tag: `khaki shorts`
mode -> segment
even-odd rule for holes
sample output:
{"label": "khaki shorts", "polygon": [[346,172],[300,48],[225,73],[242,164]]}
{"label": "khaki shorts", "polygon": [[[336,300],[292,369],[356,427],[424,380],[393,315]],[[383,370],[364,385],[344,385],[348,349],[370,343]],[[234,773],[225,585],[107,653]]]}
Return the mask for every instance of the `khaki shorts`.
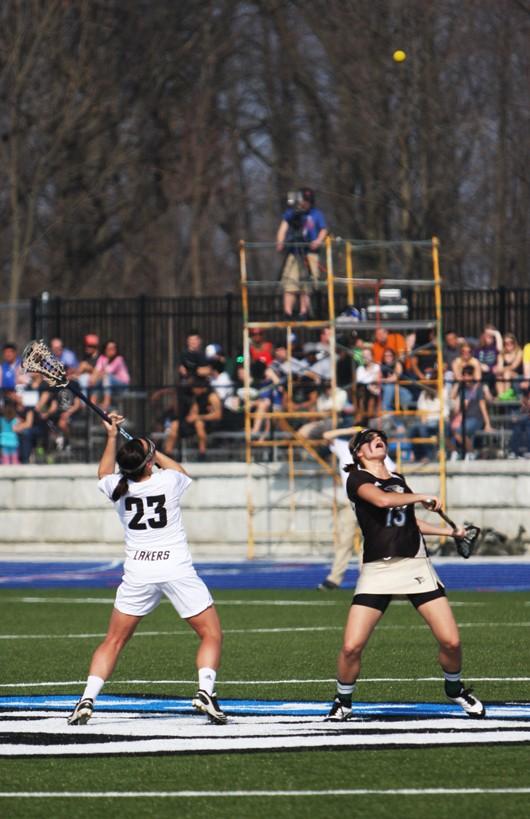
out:
{"label": "khaki shorts", "polygon": [[393,594],[417,594],[436,590],[439,586],[443,586],[431,563],[430,559],[426,557],[407,558],[396,557],[386,560],[380,560],[363,564],[355,590],[355,594],[380,594],[384,595]]}
{"label": "khaki shorts", "polygon": [[298,292],[311,293],[314,285],[319,280],[319,258],[317,253],[297,254],[289,253],[286,258],[283,266],[281,283],[285,292],[298,293]]}

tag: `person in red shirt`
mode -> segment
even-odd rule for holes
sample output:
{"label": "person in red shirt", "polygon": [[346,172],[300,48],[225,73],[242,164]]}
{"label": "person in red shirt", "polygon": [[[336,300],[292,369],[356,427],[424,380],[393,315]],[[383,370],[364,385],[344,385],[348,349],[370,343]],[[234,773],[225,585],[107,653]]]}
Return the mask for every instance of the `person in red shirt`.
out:
{"label": "person in red shirt", "polygon": [[250,331],[250,354],[252,361],[262,361],[267,367],[272,363],[274,356],[273,343],[264,339],[262,330],[259,328],[252,328]]}

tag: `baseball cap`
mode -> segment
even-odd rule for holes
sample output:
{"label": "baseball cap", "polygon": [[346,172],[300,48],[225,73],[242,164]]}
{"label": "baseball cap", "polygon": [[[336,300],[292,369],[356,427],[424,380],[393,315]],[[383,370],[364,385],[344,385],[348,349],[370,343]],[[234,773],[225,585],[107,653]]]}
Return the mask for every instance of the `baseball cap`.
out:
{"label": "baseball cap", "polygon": [[84,344],[88,346],[99,346],[99,337],[95,334],[87,334],[84,338]]}

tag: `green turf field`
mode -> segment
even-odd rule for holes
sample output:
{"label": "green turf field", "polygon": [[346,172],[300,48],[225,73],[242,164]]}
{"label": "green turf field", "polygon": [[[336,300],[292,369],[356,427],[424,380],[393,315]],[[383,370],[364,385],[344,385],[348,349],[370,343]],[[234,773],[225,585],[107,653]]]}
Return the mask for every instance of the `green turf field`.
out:
{"label": "green turf field", "polygon": [[[494,793],[490,790],[530,788],[530,747],[493,744],[481,746],[384,750],[262,752],[182,756],[98,757],[0,760],[0,792],[150,792],[150,797],[37,798],[4,797],[0,801],[0,815],[8,817],[165,816],[194,817],[332,817],[336,816],[525,817],[530,814],[530,793]],[[225,633],[224,662],[217,681],[220,701],[234,698],[308,700],[332,699],[335,662],[351,594],[274,591],[220,591],[216,596]],[[80,694],[92,651],[105,631],[114,592],[108,590],[2,591],[0,695]],[[484,702],[530,702],[529,659],[530,596],[522,593],[453,593],[450,597],[461,631],[464,648],[464,673]],[[411,605],[393,603],[376,631],[365,654],[363,673],[357,692],[358,700],[380,702],[445,702],[434,640]],[[166,603],[142,622],[104,693],[192,696],[196,637]],[[271,795],[270,791],[390,791],[386,793]],[[478,788],[474,794],[423,793],[424,789],[463,789]],[[269,795],[219,796],[224,791],[268,791]],[[212,792],[208,797],[162,795],[181,791]],[[404,789],[418,789],[418,794],[390,793]]]}

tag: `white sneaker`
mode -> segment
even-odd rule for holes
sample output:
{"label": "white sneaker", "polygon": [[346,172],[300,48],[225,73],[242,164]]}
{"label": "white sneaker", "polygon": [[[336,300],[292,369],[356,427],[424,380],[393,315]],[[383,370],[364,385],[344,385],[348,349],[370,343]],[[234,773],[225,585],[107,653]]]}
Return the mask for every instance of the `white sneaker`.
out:
{"label": "white sneaker", "polygon": [[485,716],[485,708],[478,698],[472,695],[472,688],[467,689],[462,689],[460,693],[457,697],[447,697],[453,702],[458,705],[472,718],[481,718]]}
{"label": "white sneaker", "polygon": [[346,705],[337,697],[336,697],[328,714],[325,719],[325,721],[346,721],[352,718],[352,708]]}

